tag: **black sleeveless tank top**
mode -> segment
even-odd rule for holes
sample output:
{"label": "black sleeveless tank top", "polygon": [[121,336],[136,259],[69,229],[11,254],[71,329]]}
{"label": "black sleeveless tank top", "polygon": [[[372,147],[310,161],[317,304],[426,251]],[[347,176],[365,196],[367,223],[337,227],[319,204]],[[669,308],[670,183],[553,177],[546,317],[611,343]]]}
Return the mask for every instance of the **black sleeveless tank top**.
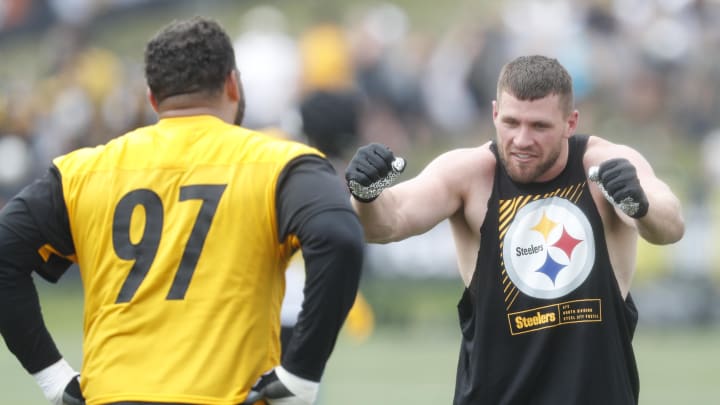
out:
{"label": "black sleeveless tank top", "polygon": [[637,312],[630,295],[623,299],[609,259],[602,222],[589,190],[582,162],[588,136],[576,135],[569,139],[569,156],[567,166],[557,178],[546,183],[519,184],[512,181],[500,162],[495,143],[491,147],[497,160],[493,189],[481,232],[481,244],[473,277],[458,305],[462,342],[458,363],[454,405],[608,405],[637,404],[639,391],[639,379],[631,342],[637,322]]}

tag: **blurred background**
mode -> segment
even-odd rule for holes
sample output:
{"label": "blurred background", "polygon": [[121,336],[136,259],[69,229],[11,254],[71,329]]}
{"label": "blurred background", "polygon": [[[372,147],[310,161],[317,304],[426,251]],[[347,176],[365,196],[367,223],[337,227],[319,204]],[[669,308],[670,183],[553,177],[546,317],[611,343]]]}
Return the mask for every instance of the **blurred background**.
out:
{"label": "blurred background", "polygon": [[[573,76],[581,133],[597,134],[640,150],[682,199],[687,226],[686,237],[674,246],[657,247],[641,243],[638,271],[632,290],[641,314],[635,343],[641,376],[641,404],[717,403],[720,370],[720,226],[720,0],[510,0],[506,1],[422,0],[371,1],[367,0],[264,1],[236,0],[0,0],[0,205],[46,168],[54,157],[78,147],[96,145],[157,119],[146,101],[142,62],[145,41],[170,20],[200,14],[218,19],[232,36],[247,98],[246,126],[257,129],[275,127],[302,140],[298,104],[304,95],[319,89],[354,89],[363,96],[358,144],[381,141],[409,161],[406,178],[415,174],[436,155],[451,148],[479,145],[494,137],[490,110],[500,66],[519,54],[539,53],[558,58]],[[372,311],[359,325],[343,332],[329,365],[321,393],[321,404],[451,404],[459,336],[455,306],[463,290],[456,268],[449,226],[443,222],[427,234],[389,245],[371,245],[361,289]],[[77,272],[69,272],[55,287],[38,280],[47,322],[64,354],[77,369],[81,363],[81,289]],[[0,349],[0,404],[43,404],[42,394],[8,351]]]}

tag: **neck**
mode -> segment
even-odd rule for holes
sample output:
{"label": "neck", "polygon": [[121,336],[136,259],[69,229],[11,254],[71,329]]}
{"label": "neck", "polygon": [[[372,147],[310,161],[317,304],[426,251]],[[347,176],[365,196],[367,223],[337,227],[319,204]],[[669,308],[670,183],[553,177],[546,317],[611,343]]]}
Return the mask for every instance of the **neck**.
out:
{"label": "neck", "polygon": [[205,97],[200,97],[194,94],[185,94],[168,97],[157,105],[157,114],[160,119],[168,118],[202,115],[209,115],[217,117],[227,122],[233,121],[228,119],[228,112],[222,108],[222,103],[216,100]]}
{"label": "neck", "polygon": [[221,115],[217,109],[204,107],[193,107],[191,108],[161,109],[158,110],[158,115],[160,119],[167,118],[182,117],[187,116],[206,115],[210,115],[215,116],[222,119]]}

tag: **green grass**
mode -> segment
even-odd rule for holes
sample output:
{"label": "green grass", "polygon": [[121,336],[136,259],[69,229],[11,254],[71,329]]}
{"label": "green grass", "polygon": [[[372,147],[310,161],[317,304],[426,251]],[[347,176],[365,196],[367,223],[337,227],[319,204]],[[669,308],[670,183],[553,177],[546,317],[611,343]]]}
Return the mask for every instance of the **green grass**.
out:
{"label": "green grass", "polygon": [[[421,405],[451,404],[458,345],[456,335],[448,331],[444,333],[418,330],[404,332],[383,330],[377,333],[366,343],[359,345],[345,338],[340,341],[328,367],[327,377],[323,387],[322,405],[356,405],[372,403],[383,404],[406,404]],[[718,404],[720,368],[720,329],[702,330],[695,329],[675,330],[664,330],[639,328],[634,344],[641,377],[640,405]]]}
{"label": "green grass", "polygon": [[[320,405],[399,404],[428,405],[451,404],[458,345],[458,331],[454,319],[454,309],[446,299],[435,300],[426,296],[426,313],[430,302],[440,303],[434,317],[410,316],[397,327],[390,323],[382,323],[366,342],[359,343],[343,332],[328,366],[321,390]],[[720,372],[720,327],[707,329],[654,329],[640,326],[634,343],[641,375],[641,405],[715,404],[720,393],[717,382]],[[62,286],[53,288],[41,283],[39,288],[48,325],[62,351],[73,366],[79,368],[81,360],[81,343],[80,338],[82,299],[79,291],[61,282]],[[9,351],[4,346],[0,351],[0,404],[41,405],[47,404],[31,377],[22,369]],[[380,297],[382,291],[371,289],[367,292],[370,297]],[[404,292],[395,294],[394,300],[405,301]],[[410,295],[416,295],[419,287],[414,286]]]}
{"label": "green grass", "polygon": [[720,387],[718,380],[720,373],[720,328],[707,329],[657,330],[639,329],[637,337],[634,342],[641,380],[640,389],[640,403],[648,405],[679,404],[710,404],[719,403]]}
{"label": "green grass", "polygon": [[450,404],[452,400],[459,337],[452,331],[422,328],[416,329],[398,329],[384,328],[374,333],[367,342],[358,343],[343,335],[329,363],[321,390],[321,405],[337,404],[349,405],[358,404]]}

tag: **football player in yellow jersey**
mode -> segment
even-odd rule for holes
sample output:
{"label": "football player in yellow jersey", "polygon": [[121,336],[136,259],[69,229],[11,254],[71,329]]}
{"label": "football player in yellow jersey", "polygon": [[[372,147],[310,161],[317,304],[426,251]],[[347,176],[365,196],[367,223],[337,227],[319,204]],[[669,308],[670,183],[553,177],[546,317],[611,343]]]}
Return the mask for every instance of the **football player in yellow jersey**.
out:
{"label": "football player in yellow jersey", "polygon": [[[170,23],[148,42],[145,52],[145,71],[151,103],[159,115],[158,123],[132,131],[101,146],[80,149],[56,158],[46,174],[17,194],[0,212],[0,330],[6,343],[52,404],[266,404],[306,405],[314,402],[323,372],[339,331],[356,296],[363,256],[363,231],[331,164],[318,150],[297,142],[278,139],[239,127],[245,105],[231,42],[224,30],[214,21],[199,17]],[[84,289],[83,363],[79,374],[61,356],[44,324],[31,272],[55,282],[74,261],[78,264]],[[301,247],[307,271],[303,307],[292,342],[280,359],[279,316],[284,290],[284,272],[290,256]]]}

